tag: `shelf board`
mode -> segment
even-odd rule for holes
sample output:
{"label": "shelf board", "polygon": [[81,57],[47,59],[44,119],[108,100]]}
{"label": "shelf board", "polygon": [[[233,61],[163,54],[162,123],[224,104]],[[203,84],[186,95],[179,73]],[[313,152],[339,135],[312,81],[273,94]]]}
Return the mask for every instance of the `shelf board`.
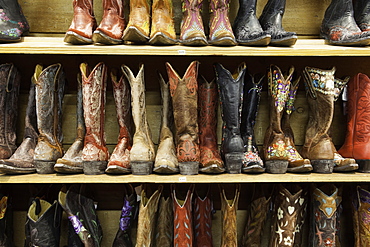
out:
{"label": "shelf board", "polygon": [[126,45],[117,45],[113,46],[99,45],[71,45],[63,42],[63,37],[24,37],[24,42],[0,44],[0,54],[54,54],[77,55],[138,55],[151,56],[155,55],[172,56],[264,56],[370,56],[370,51],[369,47],[356,47],[336,46],[326,45],[323,39],[298,39],[296,45],[289,47],[275,47],[271,46],[265,47],[251,47],[245,46],[223,47],[212,46],[198,47],[193,47],[177,45],[173,46]]}
{"label": "shelf board", "polygon": [[256,175],[244,174],[231,174],[209,175],[203,174],[187,176],[176,174],[178,175],[159,175],[155,174],[147,175],[109,175],[105,174],[99,175],[91,175],[75,174],[71,175],[59,174],[38,174],[16,175],[0,175],[0,184],[5,183],[13,184],[52,183],[137,183],[271,183],[287,183],[316,182],[370,182],[370,174],[362,173],[344,173],[322,174],[317,174],[313,173],[309,174],[293,174],[289,173],[283,174],[269,174],[265,173]]}

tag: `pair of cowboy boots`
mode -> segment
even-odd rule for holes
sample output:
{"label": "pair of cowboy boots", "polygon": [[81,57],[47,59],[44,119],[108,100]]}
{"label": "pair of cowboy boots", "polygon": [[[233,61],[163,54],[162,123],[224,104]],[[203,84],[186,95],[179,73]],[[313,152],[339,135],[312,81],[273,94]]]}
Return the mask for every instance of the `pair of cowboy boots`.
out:
{"label": "pair of cowboy boots", "polygon": [[233,25],[233,30],[236,37],[236,41],[241,45],[254,46],[265,46],[269,45],[282,46],[292,46],[296,43],[297,37],[296,33],[285,31],[282,26],[282,20],[285,10],[286,0],[270,0],[267,2],[259,19],[256,16],[256,4],[257,0],[239,0],[239,10]]}
{"label": "pair of cowboy boots", "polygon": [[355,191],[353,191],[352,198],[353,225],[354,241],[354,247],[364,247],[370,245],[370,231],[369,233],[370,228],[368,219],[370,216],[370,193],[366,186],[356,186]]}
{"label": "pair of cowboy boots", "polygon": [[22,11],[22,9],[17,0],[0,0],[0,27],[1,25],[0,32],[0,43],[18,42],[22,41],[22,37],[29,32],[29,25],[27,20]]}
{"label": "pair of cowboy boots", "polygon": [[319,69],[319,68],[306,67],[303,72],[306,87],[307,97],[307,101],[309,108],[309,117],[306,130],[305,138],[305,142],[301,152],[303,157],[309,159],[313,167],[313,171],[319,173],[332,173],[333,171],[340,172],[352,171],[358,169],[358,165],[354,159],[349,156],[349,158],[343,158],[337,151],[329,134],[329,131],[331,126],[334,113],[334,103],[337,99],[343,88],[347,83],[349,78],[342,80],[334,78],[335,68],[328,70]]}
{"label": "pair of cowboy boots", "polygon": [[370,44],[370,33],[369,24],[370,26],[369,12],[370,2],[367,0],[360,0],[352,2],[352,0],[332,0],[325,13],[321,26],[320,34],[322,38],[324,38],[326,43],[333,45],[356,46],[365,46]]}
{"label": "pair of cowboy boots", "polygon": [[93,4],[93,0],[73,0],[73,9],[74,13],[71,25],[70,26],[65,35],[64,42],[76,45],[98,43],[109,45],[122,44],[123,42],[122,37],[126,24],[124,16],[124,11],[123,0],[103,0],[103,11],[104,9],[102,20],[98,26],[94,15]]}
{"label": "pair of cowboy boots", "polygon": [[300,78],[294,78],[294,67],[291,67],[286,75],[275,65],[270,65],[268,72],[268,92],[270,111],[270,123],[265,133],[264,144],[264,158],[266,165],[267,172],[274,173],[298,172],[308,172],[313,170],[309,159],[303,159],[296,149],[294,142],[294,135],[290,125],[290,117],[294,109],[294,103]]}

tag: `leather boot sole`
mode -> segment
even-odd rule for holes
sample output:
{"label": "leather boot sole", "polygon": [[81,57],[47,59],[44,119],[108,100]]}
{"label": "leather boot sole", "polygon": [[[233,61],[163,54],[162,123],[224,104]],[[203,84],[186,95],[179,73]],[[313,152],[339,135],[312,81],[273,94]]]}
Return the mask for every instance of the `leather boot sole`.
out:
{"label": "leather boot sole", "polygon": [[275,46],[282,46],[287,47],[295,45],[296,42],[298,38],[297,36],[291,36],[293,37],[288,37],[280,39],[275,39],[271,38],[270,45]]}
{"label": "leather boot sole", "polygon": [[226,168],[227,172],[231,174],[240,174],[241,172],[242,164],[244,157],[244,153],[240,152],[242,153],[231,153],[225,154],[225,158]]}
{"label": "leather boot sole", "polygon": [[116,39],[112,38],[109,36],[98,30],[95,30],[92,37],[93,42],[95,43],[107,45],[118,45],[123,43],[123,40],[121,39]]}
{"label": "leather boot sole", "polygon": [[163,33],[162,32],[158,32],[149,40],[149,44],[154,45],[174,45],[178,43],[178,41],[169,37]]}
{"label": "leather boot sole", "polygon": [[130,168],[126,168],[118,165],[109,165],[108,163],[107,169],[106,167],[105,173],[112,174],[127,174],[131,173],[131,169]]}
{"label": "leather boot sole", "polygon": [[149,38],[140,32],[139,29],[133,26],[127,27],[123,34],[123,39],[124,41],[128,41],[139,44],[144,44],[148,42]]}
{"label": "leather boot sole", "polygon": [[160,174],[170,174],[179,173],[179,168],[177,167],[172,167],[168,165],[161,165],[154,167],[153,171]]}
{"label": "leather boot sole", "polygon": [[91,44],[93,43],[92,39],[86,38],[72,31],[67,31],[64,40],[64,42],[76,45],[84,45]]}
{"label": "leather boot sole", "polygon": [[179,170],[181,175],[197,175],[199,172],[199,162],[180,162],[179,165]]}
{"label": "leather boot sole", "polygon": [[211,45],[218,46],[233,46],[237,45],[237,43],[234,38],[230,37],[225,37],[218,39],[214,40],[210,40],[207,42]]}
{"label": "leather boot sole", "polygon": [[[36,172],[36,168],[32,167],[28,168],[16,167],[11,164],[13,163],[5,164],[0,164],[0,173],[7,174],[27,174],[34,173]],[[4,161],[1,162],[6,163],[7,163],[9,162]]]}
{"label": "leather boot sole", "polygon": [[56,161],[50,161],[34,160],[34,165],[38,174],[51,174],[55,172],[54,170],[54,166]]}
{"label": "leather boot sole", "polygon": [[243,40],[237,39],[236,41],[240,44],[238,45],[253,46],[268,46],[271,40],[271,36],[269,35],[264,35],[266,36],[255,38],[257,39]]}
{"label": "leather boot sole", "polygon": [[287,171],[288,166],[289,162],[286,160],[270,160],[265,162],[266,168],[267,173],[276,174],[285,174]]}
{"label": "leather boot sole", "polygon": [[320,173],[329,174],[333,172],[334,164],[334,160],[311,160],[311,163],[313,168],[313,172],[318,173]]}
{"label": "leather boot sole", "polygon": [[203,37],[193,37],[195,38],[185,40],[181,40],[181,44],[183,45],[190,46],[207,46],[208,44],[207,40]]}
{"label": "leather boot sole", "polygon": [[83,171],[85,175],[95,175],[104,174],[105,170],[107,166],[107,161],[83,161]]}
{"label": "leather boot sole", "polygon": [[149,175],[152,173],[153,165],[154,162],[150,161],[132,161],[130,162],[131,166],[131,170],[133,175]]}
{"label": "leather boot sole", "polygon": [[83,173],[83,168],[82,164],[80,165],[73,165],[73,166],[61,163],[57,163],[54,165],[54,169],[56,172],[63,173],[73,174],[76,173]]}
{"label": "leather boot sole", "polygon": [[217,164],[213,164],[202,168],[199,168],[199,171],[203,173],[213,174],[217,174],[225,172],[225,168],[222,167]]}
{"label": "leather boot sole", "polygon": [[249,166],[242,167],[242,172],[245,173],[250,173],[254,174],[261,173],[265,172],[266,169],[264,167],[260,167],[262,166],[258,164],[253,164],[251,165],[247,165]]}

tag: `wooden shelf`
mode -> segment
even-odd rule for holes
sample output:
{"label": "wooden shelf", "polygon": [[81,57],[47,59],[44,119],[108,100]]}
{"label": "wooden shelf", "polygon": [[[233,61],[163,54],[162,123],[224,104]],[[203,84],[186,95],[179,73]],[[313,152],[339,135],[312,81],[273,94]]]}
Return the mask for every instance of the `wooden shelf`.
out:
{"label": "wooden shelf", "polygon": [[292,47],[249,47],[245,46],[223,47],[212,46],[200,47],[191,47],[178,45],[174,46],[160,46],[138,45],[118,45],[114,46],[94,45],[70,45],[63,42],[63,37],[25,37],[23,42],[16,43],[0,44],[0,54],[47,54],[84,55],[143,55],[184,56],[182,55],[191,56],[370,56],[370,51],[369,47],[351,47],[326,45],[323,39],[298,39],[297,43]]}

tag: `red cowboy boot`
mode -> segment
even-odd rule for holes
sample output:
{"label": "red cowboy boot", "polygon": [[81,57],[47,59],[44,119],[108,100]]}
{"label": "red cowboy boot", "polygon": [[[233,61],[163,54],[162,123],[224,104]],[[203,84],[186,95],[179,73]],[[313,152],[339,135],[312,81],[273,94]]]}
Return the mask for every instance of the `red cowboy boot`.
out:
{"label": "red cowboy boot", "polygon": [[193,214],[194,224],[194,228],[195,240],[194,245],[198,247],[213,247],[212,230],[212,222],[213,206],[213,202],[211,198],[210,186],[206,186],[206,190],[201,188],[205,185],[201,185],[195,189],[194,210]]}

